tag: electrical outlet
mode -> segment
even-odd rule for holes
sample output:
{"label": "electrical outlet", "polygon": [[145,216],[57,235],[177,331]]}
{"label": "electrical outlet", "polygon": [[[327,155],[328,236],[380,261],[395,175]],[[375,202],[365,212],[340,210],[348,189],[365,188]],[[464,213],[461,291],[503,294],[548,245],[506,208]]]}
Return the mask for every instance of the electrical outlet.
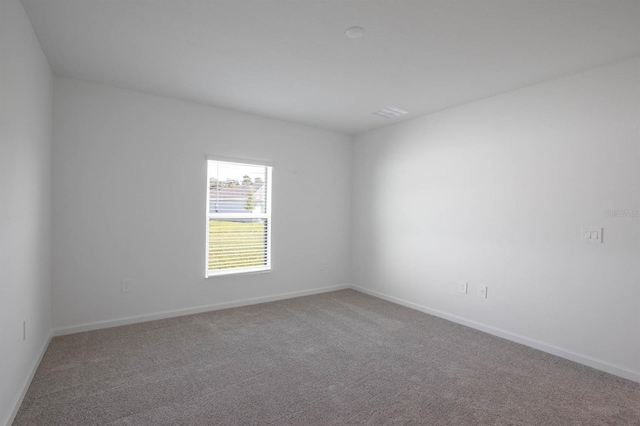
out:
{"label": "electrical outlet", "polygon": [[324,271],[326,268],[326,262],[324,261],[320,261],[319,265],[319,269],[320,271]]}
{"label": "electrical outlet", "polygon": [[121,292],[124,293],[131,292],[133,287],[133,281],[130,279],[123,279],[121,282]]}
{"label": "electrical outlet", "polygon": [[487,286],[485,285],[478,285],[478,296],[482,298],[487,298]]}
{"label": "electrical outlet", "polygon": [[459,291],[462,293],[467,294],[468,287],[468,283],[466,282],[464,282],[460,284]]}

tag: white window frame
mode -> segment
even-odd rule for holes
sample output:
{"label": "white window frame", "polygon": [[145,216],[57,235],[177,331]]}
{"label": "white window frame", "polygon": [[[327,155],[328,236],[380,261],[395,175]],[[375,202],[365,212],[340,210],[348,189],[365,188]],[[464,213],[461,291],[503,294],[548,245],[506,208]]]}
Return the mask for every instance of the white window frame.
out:
{"label": "white window frame", "polygon": [[[264,161],[242,159],[223,157],[214,157],[206,156],[207,175],[206,184],[206,235],[205,258],[205,278],[242,274],[262,273],[271,271],[271,227],[272,217],[271,210],[272,190],[273,186],[272,173],[273,166],[270,162]],[[233,219],[235,218],[242,218],[265,219],[267,226],[266,232],[267,234],[265,265],[249,267],[240,267],[216,270],[209,270],[209,219]],[[260,166],[266,168],[267,178],[267,187],[265,193],[265,197],[266,209],[265,213],[210,213],[210,180],[212,176],[209,165],[210,161],[226,163],[234,165]]]}

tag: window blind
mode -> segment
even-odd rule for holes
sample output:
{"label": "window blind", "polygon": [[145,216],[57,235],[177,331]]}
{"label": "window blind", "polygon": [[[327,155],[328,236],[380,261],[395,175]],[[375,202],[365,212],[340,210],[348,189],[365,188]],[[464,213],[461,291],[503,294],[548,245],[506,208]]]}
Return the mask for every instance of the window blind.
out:
{"label": "window blind", "polygon": [[263,165],[212,160],[208,160],[207,215],[207,276],[269,270],[271,265],[271,166]]}

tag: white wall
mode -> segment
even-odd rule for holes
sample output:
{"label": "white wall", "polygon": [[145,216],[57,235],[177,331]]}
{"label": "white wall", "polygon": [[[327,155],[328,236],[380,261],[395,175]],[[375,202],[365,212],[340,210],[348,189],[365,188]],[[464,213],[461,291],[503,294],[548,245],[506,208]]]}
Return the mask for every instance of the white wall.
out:
{"label": "white wall", "polygon": [[[448,317],[549,350],[640,381],[640,217],[605,217],[605,209],[640,209],[640,59],[634,58],[359,135],[354,142],[352,283],[362,288],[409,302]],[[582,226],[604,226],[604,244],[580,244]],[[486,301],[476,296],[477,284],[489,286]],[[469,281],[469,295],[458,292],[458,284]]]}
{"label": "white wall", "polygon": [[[336,133],[215,108],[67,78],[54,77],[54,215],[53,328],[77,330],[74,326],[129,317],[224,303],[346,284],[349,278],[350,168],[350,137]],[[206,154],[273,162],[272,273],[205,278]],[[134,292],[120,293],[120,281],[124,278],[134,279]],[[326,261],[326,270],[319,271],[320,260]]]}
{"label": "white wall", "polygon": [[[1,0],[0,5],[0,403],[0,425],[10,421],[51,334],[50,282],[51,266],[51,70],[19,0]],[[23,341],[23,321],[27,322],[27,339]]]}

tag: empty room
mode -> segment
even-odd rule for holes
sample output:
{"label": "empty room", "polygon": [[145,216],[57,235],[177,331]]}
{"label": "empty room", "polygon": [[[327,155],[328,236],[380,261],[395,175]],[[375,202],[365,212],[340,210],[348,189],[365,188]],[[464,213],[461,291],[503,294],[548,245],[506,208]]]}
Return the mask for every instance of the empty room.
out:
{"label": "empty room", "polygon": [[640,425],[640,0],[0,0],[0,425]]}

